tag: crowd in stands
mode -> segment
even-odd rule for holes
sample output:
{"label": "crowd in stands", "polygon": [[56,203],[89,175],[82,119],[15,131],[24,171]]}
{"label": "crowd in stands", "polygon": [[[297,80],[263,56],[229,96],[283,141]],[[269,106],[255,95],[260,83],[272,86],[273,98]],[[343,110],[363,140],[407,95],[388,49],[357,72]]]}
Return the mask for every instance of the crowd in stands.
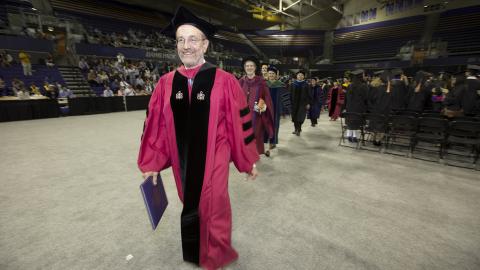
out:
{"label": "crowd in stands", "polygon": [[112,59],[92,57],[80,59],[78,65],[91,87],[95,89],[100,89],[96,93],[103,93],[104,96],[117,95],[124,95],[128,96],[135,95],[146,95],[151,94],[160,76],[174,69],[174,64],[164,62],[164,63],[148,61],[138,61],[126,60],[122,54],[118,54],[116,58]]}
{"label": "crowd in stands", "polygon": [[23,81],[18,79],[19,78],[14,78],[11,83],[11,87],[7,87],[4,77],[0,76],[0,97],[5,96],[14,96],[20,99],[27,99],[33,96],[42,96],[47,97],[52,99],[63,98],[73,98],[74,95],[70,89],[61,83],[55,82],[49,83],[47,77],[42,86],[38,86],[33,82],[27,87]]}
{"label": "crowd in stands", "polygon": [[90,27],[89,30],[85,34],[85,39],[88,43],[95,44],[100,44],[118,47],[157,48],[164,48],[175,44],[171,40],[162,35],[161,35],[159,31],[155,31],[145,32],[140,30],[128,29],[127,33],[122,33],[110,32],[112,33],[103,32],[97,28]]}

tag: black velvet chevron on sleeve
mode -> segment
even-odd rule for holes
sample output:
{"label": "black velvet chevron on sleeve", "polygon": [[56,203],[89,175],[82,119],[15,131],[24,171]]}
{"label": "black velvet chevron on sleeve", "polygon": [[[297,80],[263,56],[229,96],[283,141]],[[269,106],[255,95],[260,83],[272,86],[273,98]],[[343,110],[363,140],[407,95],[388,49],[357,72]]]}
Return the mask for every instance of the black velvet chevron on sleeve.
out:
{"label": "black velvet chevron on sleeve", "polygon": [[245,138],[244,141],[246,145],[247,145],[253,141],[255,137],[253,133],[252,134]]}
{"label": "black velvet chevron on sleeve", "polygon": [[240,110],[240,116],[243,117],[247,115],[249,115],[247,114],[251,111],[250,110],[248,106],[244,108],[245,109]]}
{"label": "black velvet chevron on sleeve", "polygon": [[243,123],[242,128],[243,126],[243,131],[246,131],[252,127],[252,121],[247,121],[249,122]]}

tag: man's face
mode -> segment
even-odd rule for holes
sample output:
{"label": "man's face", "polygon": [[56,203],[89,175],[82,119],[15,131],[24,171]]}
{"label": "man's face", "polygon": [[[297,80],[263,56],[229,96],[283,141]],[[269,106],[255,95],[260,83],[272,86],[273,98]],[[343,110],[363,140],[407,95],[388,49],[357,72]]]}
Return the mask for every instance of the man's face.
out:
{"label": "man's face", "polygon": [[188,68],[196,66],[202,63],[204,58],[204,54],[206,53],[209,43],[204,34],[197,28],[191,25],[183,25],[178,28],[176,33],[177,47],[177,52],[183,64]]}
{"label": "man's face", "polygon": [[268,80],[272,81],[276,80],[276,73],[273,71],[268,71]]}
{"label": "man's face", "polygon": [[305,77],[303,73],[298,73],[296,76],[297,80],[301,81],[304,80]]}
{"label": "man's face", "polygon": [[254,62],[250,61],[247,61],[244,66],[245,71],[247,75],[247,76],[251,76],[255,75],[256,66]]}

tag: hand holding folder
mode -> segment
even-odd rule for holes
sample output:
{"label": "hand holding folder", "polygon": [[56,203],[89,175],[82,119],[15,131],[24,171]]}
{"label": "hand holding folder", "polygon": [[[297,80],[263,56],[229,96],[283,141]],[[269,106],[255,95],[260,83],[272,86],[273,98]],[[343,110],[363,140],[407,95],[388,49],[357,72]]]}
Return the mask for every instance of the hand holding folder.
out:
{"label": "hand holding folder", "polygon": [[157,183],[155,186],[153,183],[153,177],[149,176],[140,186],[141,193],[142,193],[147,211],[150,221],[153,230],[155,230],[168,204],[168,202],[166,194],[161,177],[158,174],[157,179]]}

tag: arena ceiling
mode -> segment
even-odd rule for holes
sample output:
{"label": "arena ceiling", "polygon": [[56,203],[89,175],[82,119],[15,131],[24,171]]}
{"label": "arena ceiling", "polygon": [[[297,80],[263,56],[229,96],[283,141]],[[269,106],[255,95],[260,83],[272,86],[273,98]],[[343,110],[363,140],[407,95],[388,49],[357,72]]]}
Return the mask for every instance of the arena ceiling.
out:
{"label": "arena ceiling", "polygon": [[202,1],[198,0],[166,0],[162,1],[154,0],[136,0],[132,1],[124,0],[116,0],[126,4],[140,6],[159,11],[164,14],[173,14],[178,5],[182,5],[188,7],[198,15],[208,19],[213,23],[218,25],[222,25],[235,30],[261,30],[270,28],[283,29],[304,29],[327,30],[333,29],[341,18],[342,14],[334,6],[346,1],[320,0],[206,0]]}

